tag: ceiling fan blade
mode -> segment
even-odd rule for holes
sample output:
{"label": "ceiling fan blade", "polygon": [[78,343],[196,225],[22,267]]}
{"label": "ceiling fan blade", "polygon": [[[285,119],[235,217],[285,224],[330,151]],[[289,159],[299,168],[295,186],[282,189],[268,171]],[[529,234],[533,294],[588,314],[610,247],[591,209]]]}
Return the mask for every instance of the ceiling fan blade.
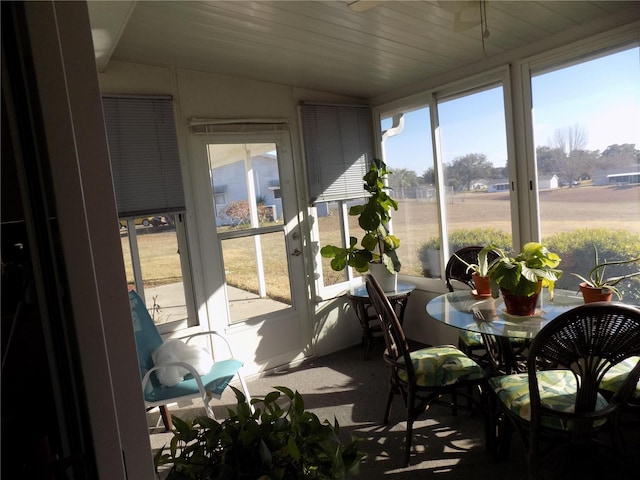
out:
{"label": "ceiling fan blade", "polygon": [[385,2],[384,0],[382,1],[357,0],[352,2],[347,5],[350,10],[357,13],[362,13],[374,8]]}
{"label": "ceiling fan blade", "polygon": [[438,6],[447,11],[454,14],[453,30],[458,33],[468,30],[481,24],[481,17],[480,13],[481,3],[479,0],[464,0],[456,1],[438,0]]}

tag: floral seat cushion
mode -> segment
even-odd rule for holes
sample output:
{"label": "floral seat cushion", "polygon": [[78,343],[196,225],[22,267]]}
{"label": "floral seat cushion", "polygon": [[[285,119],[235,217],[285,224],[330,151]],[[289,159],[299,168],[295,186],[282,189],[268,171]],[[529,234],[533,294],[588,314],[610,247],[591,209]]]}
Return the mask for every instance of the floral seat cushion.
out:
{"label": "floral seat cushion", "polygon": [[[486,372],[473,360],[458,349],[452,346],[439,346],[421,349],[410,353],[416,377],[416,382],[419,386],[434,387],[452,385],[462,382],[486,378]],[[406,371],[400,369],[398,376],[403,381],[407,381]]]}
{"label": "floral seat cushion", "polygon": [[[475,332],[467,330],[461,330],[459,333],[459,337],[464,344],[469,347],[479,347],[484,346],[484,342],[480,333]],[[528,339],[517,337],[510,337],[510,342],[513,344],[521,344],[529,340]]]}
{"label": "floral seat cushion", "polygon": [[[540,390],[541,403],[548,408],[563,412],[573,412],[577,388],[577,383],[574,374],[568,370],[546,370],[537,372],[537,377]],[[526,373],[494,377],[489,380],[489,385],[497,394],[502,403],[512,412],[524,420],[531,421],[531,409],[528,377]],[[543,416],[541,420],[542,426],[562,430],[572,429],[570,423],[559,418]],[[606,398],[598,394],[596,409],[604,408],[607,404]],[[605,421],[600,421],[599,425]]]}
{"label": "floral seat cushion", "polygon": [[[601,389],[613,393],[617,392],[627,377],[628,373],[635,367],[640,358],[638,355],[627,359],[615,365],[605,374],[601,383]],[[633,399],[640,399],[640,380],[636,385],[636,389],[632,395]]]}
{"label": "floral seat cushion", "polygon": [[466,346],[471,347],[480,347],[484,345],[481,334],[474,332],[466,330],[461,330],[459,333],[459,338]]}

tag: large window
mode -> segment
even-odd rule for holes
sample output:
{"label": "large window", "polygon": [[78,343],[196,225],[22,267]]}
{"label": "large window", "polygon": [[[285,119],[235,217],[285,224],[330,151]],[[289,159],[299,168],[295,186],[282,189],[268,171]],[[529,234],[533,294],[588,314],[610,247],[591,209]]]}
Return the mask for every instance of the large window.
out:
{"label": "large window", "polygon": [[[531,81],[540,222],[541,238],[560,254],[565,275],[557,285],[561,288],[576,288],[579,280],[569,273],[574,272],[586,275],[593,260],[595,246],[601,260],[619,260],[640,256],[640,116],[640,49],[636,47],[611,54],[558,66],[552,69],[533,68]],[[640,303],[640,281],[628,280],[622,284],[624,300]],[[608,268],[607,275],[623,274],[639,266],[628,266]]]}
{"label": "large window", "polygon": [[[431,122],[428,105],[404,114],[402,128],[394,129],[394,135],[383,135],[383,149],[385,160],[392,170],[390,181],[394,197],[400,202],[399,210],[393,214],[393,232],[401,241],[399,255],[403,266],[401,274],[440,278],[443,260],[462,246],[493,243],[510,249],[511,243],[510,191],[501,189],[500,185],[509,183],[503,92],[501,86],[491,85],[480,89],[454,94],[444,94],[431,104],[437,109],[438,129],[433,133],[439,141],[438,155],[441,161],[434,163]],[[394,117],[382,117],[382,132],[388,131]],[[445,249],[441,240],[444,235],[447,239]]]}
{"label": "large window", "polygon": [[423,248],[426,240],[439,238],[438,211],[429,111],[428,106],[401,114],[403,120],[394,128],[393,117],[384,118],[382,122],[384,159],[392,172],[389,176],[389,183],[391,194],[399,203],[399,210],[392,212],[392,223],[393,233],[401,240],[398,256],[402,264],[401,273],[414,276],[431,275],[439,276],[438,247],[431,252]]}
{"label": "large window", "polygon": [[[380,120],[381,153],[393,172],[389,181],[400,207],[393,215],[392,230],[402,243],[399,252],[403,275],[440,279],[444,263],[455,250],[467,245],[493,243],[503,248],[518,250],[523,242],[541,240],[561,256],[564,274],[557,287],[576,291],[579,281],[572,273],[587,274],[596,248],[601,260],[618,260],[640,257],[640,67],[640,50],[636,44],[622,48],[611,45],[602,46],[595,55],[592,42],[524,60],[510,69],[519,69],[522,76],[508,74],[506,69],[455,83],[374,110]],[[621,285],[625,302],[640,303],[640,282],[636,277]],[[638,265],[608,269],[610,275],[625,274]],[[337,206],[332,229],[344,228]],[[516,88],[509,83],[516,78],[523,83]],[[425,280],[423,284],[437,289],[436,283]]]}

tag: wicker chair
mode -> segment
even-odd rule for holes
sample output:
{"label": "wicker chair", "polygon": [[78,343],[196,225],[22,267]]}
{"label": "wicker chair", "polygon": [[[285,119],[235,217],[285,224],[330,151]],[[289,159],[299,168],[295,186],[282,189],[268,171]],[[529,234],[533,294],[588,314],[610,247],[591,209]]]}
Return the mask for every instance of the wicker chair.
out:
{"label": "wicker chair", "polygon": [[[460,261],[461,258],[468,263],[477,263],[478,259],[478,253],[484,248],[480,246],[467,246],[456,251],[449,259],[445,268],[445,280],[447,288],[452,293],[455,289],[455,282],[460,282],[471,289],[475,288],[472,278],[471,272],[467,271],[467,265]],[[483,366],[488,366],[489,360],[483,340],[479,333],[464,330],[460,330],[458,340],[458,348]],[[497,253],[490,252],[487,257],[489,263],[499,256]]]}
{"label": "wicker chair", "polygon": [[[548,324],[536,335],[529,349],[527,373],[493,377],[488,381],[492,398],[494,426],[490,431],[498,433],[490,439],[490,447],[497,457],[503,458],[508,456],[511,432],[515,429],[524,441],[527,451],[530,478],[536,478],[540,456],[561,445],[580,443],[610,446],[612,454],[625,454],[620,425],[620,416],[629,398],[635,390],[640,374],[640,362],[636,362],[613,396],[608,399],[601,394],[602,381],[616,365],[640,354],[640,310],[625,305],[600,302],[577,307],[559,316]],[[609,435],[610,442],[603,442],[605,432]]]}
{"label": "wicker chair", "polygon": [[[440,397],[447,394],[467,396],[472,402],[478,403],[472,394],[472,387],[486,386],[486,372],[475,362],[454,346],[427,347],[414,351],[410,351],[404,332],[395,312],[378,283],[371,275],[366,275],[366,286],[370,299],[379,318],[386,347],[383,358],[390,368],[390,387],[383,424],[389,424],[392,401],[395,395],[401,395],[407,412],[407,423],[405,439],[404,466],[409,465],[412,436],[413,423],[431,404],[440,403]],[[446,403],[456,412],[457,406],[456,401]],[[481,400],[486,394],[486,388],[480,388]],[[486,404],[483,400],[480,404],[484,413]]]}

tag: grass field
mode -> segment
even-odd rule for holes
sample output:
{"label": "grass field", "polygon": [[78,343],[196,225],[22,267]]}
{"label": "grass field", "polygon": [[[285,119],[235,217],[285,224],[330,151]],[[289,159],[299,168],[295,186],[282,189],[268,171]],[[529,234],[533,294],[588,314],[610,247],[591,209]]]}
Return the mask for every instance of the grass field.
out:
{"label": "grass field", "polygon": [[[540,192],[540,205],[543,237],[584,228],[624,229],[640,235],[640,186],[626,188],[582,186]],[[436,203],[424,200],[399,200],[399,209],[394,216],[393,231],[402,240],[399,255],[403,264],[403,273],[420,276],[423,269],[416,252],[430,238],[438,236]],[[449,230],[489,227],[511,233],[511,219],[509,197],[504,193],[466,193],[453,196],[447,204],[447,221]],[[154,229],[148,229],[149,234],[138,236],[138,240],[145,284],[158,285],[175,282],[181,278],[180,263],[174,231],[152,233]],[[227,280],[229,284],[257,293],[257,281],[253,239],[234,239],[223,242],[223,249]],[[267,279],[269,296],[286,302],[290,300],[284,241],[281,234],[264,235],[261,241]],[[321,245],[339,242],[339,227],[336,215],[318,218]],[[342,278],[339,273],[331,271],[327,261],[324,265],[325,282],[334,283]],[[127,259],[129,247],[124,236],[123,249]],[[127,264],[127,278],[132,282],[131,267]],[[360,233],[352,218],[351,225],[356,228],[356,236]]]}

